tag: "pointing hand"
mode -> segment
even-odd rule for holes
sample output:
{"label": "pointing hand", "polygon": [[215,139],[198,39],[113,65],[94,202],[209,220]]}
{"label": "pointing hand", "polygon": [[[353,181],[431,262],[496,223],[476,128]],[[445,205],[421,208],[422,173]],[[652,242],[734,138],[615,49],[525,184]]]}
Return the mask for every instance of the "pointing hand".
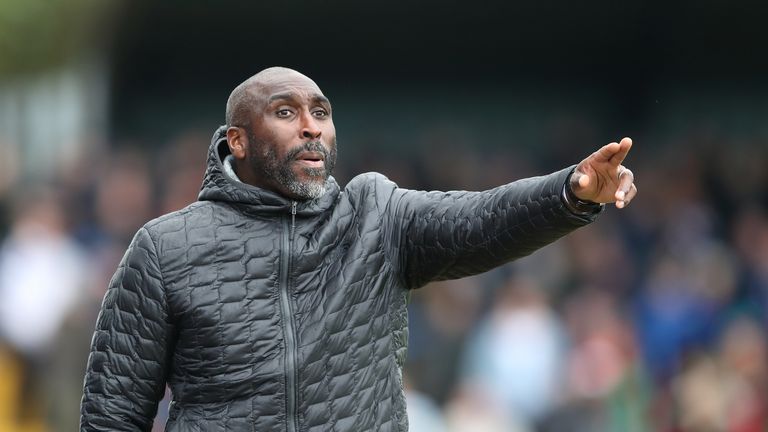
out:
{"label": "pointing hand", "polygon": [[604,146],[579,163],[570,179],[570,186],[575,196],[581,200],[599,203],[610,203],[615,202],[616,208],[624,208],[635,196],[637,192],[632,171],[622,165],[622,163],[632,146],[632,139],[624,138],[619,143],[613,142]]}

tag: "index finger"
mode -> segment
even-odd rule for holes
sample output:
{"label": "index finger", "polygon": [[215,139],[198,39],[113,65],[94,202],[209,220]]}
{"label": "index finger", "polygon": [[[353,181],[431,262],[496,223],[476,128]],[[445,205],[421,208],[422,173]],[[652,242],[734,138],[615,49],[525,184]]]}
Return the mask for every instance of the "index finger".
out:
{"label": "index finger", "polygon": [[606,145],[601,148],[594,153],[598,160],[602,162],[608,162],[617,166],[623,161],[632,145],[632,140],[629,138],[623,138],[620,143],[613,142]]}
{"label": "index finger", "polygon": [[624,137],[620,142],[618,151],[611,157],[610,162],[615,165],[620,165],[624,160],[632,146],[632,140],[628,137]]}
{"label": "index finger", "polygon": [[605,145],[595,152],[595,154],[600,160],[609,162],[617,153],[622,148],[617,142],[612,142],[606,145]]}

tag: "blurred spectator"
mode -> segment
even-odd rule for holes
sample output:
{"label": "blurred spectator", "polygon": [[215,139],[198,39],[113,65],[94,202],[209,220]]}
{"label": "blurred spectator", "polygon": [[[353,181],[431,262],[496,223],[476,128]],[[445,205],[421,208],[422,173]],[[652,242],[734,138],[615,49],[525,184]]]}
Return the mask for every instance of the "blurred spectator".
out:
{"label": "blurred spectator", "polygon": [[637,329],[649,367],[657,380],[664,381],[678,371],[679,362],[687,351],[700,349],[712,343],[718,332],[722,314],[726,311],[735,288],[733,271],[728,253],[715,245],[705,243],[691,249],[690,253],[673,255],[661,253],[649,271],[647,283],[635,301]]}
{"label": "blurred spectator", "polygon": [[20,372],[21,380],[17,382],[19,398],[15,415],[18,427],[40,421],[47,409],[44,397],[48,394],[50,381],[45,379],[51,363],[60,354],[50,350],[65,320],[75,307],[83,291],[87,276],[84,253],[69,235],[61,204],[52,190],[44,189],[29,190],[18,198],[15,205],[10,234],[0,245],[0,340],[16,359]]}
{"label": "blurred spectator", "polygon": [[613,294],[597,289],[580,290],[568,300],[565,309],[565,320],[570,341],[570,347],[566,356],[565,374],[559,407],[540,423],[542,431],[551,432],[609,432],[613,431],[642,432],[649,429],[647,419],[650,384],[646,382],[631,329],[628,322],[624,319]]}
{"label": "blurred spectator", "polygon": [[719,347],[718,358],[726,377],[723,387],[728,398],[726,407],[727,413],[727,432],[763,432],[768,426],[768,345],[764,328],[750,318],[740,318],[731,322],[724,333]]}
{"label": "blurred spectator", "polygon": [[409,377],[414,388],[425,393],[441,404],[445,403],[451,392],[459,370],[459,362],[466,338],[480,310],[482,295],[478,276],[456,280],[432,283],[414,295],[414,300],[409,309]]}
{"label": "blurred spectator", "polygon": [[200,189],[201,181],[204,171],[209,137],[207,133],[203,134],[196,131],[189,131],[180,135],[162,152],[158,166],[160,182],[163,186],[162,198],[158,212],[164,214],[180,209],[197,199],[197,195]]}
{"label": "blurred spectator", "polygon": [[444,423],[442,411],[439,406],[426,395],[410,387],[407,375],[405,378],[405,385],[407,409],[409,424],[409,432],[448,432]]}
{"label": "blurred spectator", "polygon": [[761,209],[750,206],[742,211],[735,220],[733,230],[733,241],[736,254],[740,258],[739,263],[741,270],[739,277],[739,289],[741,296],[741,307],[762,318],[763,327],[768,327],[768,218],[765,208]]}
{"label": "blurred spectator", "polygon": [[100,228],[100,232],[94,229],[93,234],[98,242],[117,242],[121,244],[127,244],[138,229],[156,213],[153,208],[153,187],[150,167],[146,156],[140,152],[132,150],[119,152],[111,157],[101,169],[95,191],[95,203],[96,215],[98,223],[90,228]]}
{"label": "blurred spectator", "polygon": [[725,379],[719,366],[711,356],[704,355],[693,356],[675,380],[674,385],[674,396],[679,418],[679,428],[683,431],[718,432],[727,430],[727,401],[728,397],[725,391]]}
{"label": "blurred spectator", "polygon": [[470,383],[465,383],[459,387],[456,393],[444,409],[449,432],[463,432],[467,431],[478,432],[532,432],[532,430],[515,418],[514,414],[505,409],[501,401],[496,398],[485,389],[475,387]]}
{"label": "blurred spectator", "polygon": [[535,278],[516,276],[506,282],[502,290],[497,293],[496,303],[486,319],[482,320],[477,330],[468,343],[465,352],[465,361],[461,381],[477,391],[487,392],[488,398],[498,401],[503,411],[514,415],[527,424],[533,424],[552,407],[555,400],[559,382],[562,378],[559,374],[564,347],[560,326],[554,313],[550,308],[541,288]]}
{"label": "blurred spectator", "polygon": [[51,191],[29,192],[19,199],[12,223],[10,234],[0,247],[0,333],[7,342],[22,355],[32,357],[43,356],[66,316],[76,303],[85,282],[85,262],[82,249],[73,241],[67,230],[61,205]]}
{"label": "blurred spectator", "polygon": [[[18,148],[9,141],[0,136],[0,152],[3,156],[0,160],[0,197],[4,196],[10,189],[19,172],[18,165],[19,167]],[[4,230],[0,229],[0,234],[2,234]]]}
{"label": "blurred spectator", "polygon": [[568,259],[568,266],[558,266],[572,269],[570,275],[575,279],[572,283],[591,287],[620,295],[627,295],[635,279],[634,266],[627,248],[627,244],[623,241],[614,215],[609,214],[601,221],[600,226],[588,226],[575,232],[564,240],[569,250]]}

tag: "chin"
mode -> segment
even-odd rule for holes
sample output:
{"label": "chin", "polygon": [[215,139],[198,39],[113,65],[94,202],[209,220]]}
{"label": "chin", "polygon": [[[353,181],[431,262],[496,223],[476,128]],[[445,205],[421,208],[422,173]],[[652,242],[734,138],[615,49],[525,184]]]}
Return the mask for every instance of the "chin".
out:
{"label": "chin", "polygon": [[325,181],[327,178],[327,173],[325,168],[300,168],[297,173],[297,177],[305,181]]}
{"label": "chin", "polygon": [[305,200],[317,199],[324,195],[326,191],[325,182],[319,182],[313,181],[311,182],[298,182],[290,186],[290,191],[294,199]]}

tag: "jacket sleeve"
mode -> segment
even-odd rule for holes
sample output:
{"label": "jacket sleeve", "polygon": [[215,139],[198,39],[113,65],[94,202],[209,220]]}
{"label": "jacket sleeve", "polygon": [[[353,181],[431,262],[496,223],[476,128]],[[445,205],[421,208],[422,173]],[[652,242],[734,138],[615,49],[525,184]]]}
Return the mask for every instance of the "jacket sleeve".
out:
{"label": "jacket sleeve", "polygon": [[568,233],[595,220],[598,215],[580,216],[565,208],[560,195],[573,166],[549,175],[524,179],[482,192],[425,192],[395,188],[389,197],[384,223],[393,229],[389,237],[395,246],[394,260],[401,271],[406,285],[410,288],[417,288],[431,281],[460,278],[484,272],[514,259],[528,255]]}
{"label": "jacket sleeve", "polygon": [[81,409],[80,431],[149,431],[152,427],[158,404],[164,393],[166,376],[169,366],[173,340],[173,328],[170,320],[158,258],[154,243],[146,228],[142,228],[135,236],[112,279],[105,295],[93,337],[86,371]]}

